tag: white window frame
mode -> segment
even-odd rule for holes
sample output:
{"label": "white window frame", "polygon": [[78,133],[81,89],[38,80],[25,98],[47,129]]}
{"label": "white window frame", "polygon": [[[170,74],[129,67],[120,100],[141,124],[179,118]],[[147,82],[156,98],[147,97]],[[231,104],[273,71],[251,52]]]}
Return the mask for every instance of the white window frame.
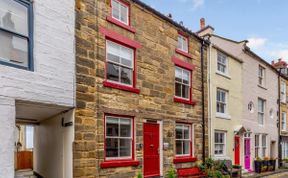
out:
{"label": "white window frame", "polygon": [[285,81],[281,81],[280,92],[280,99],[282,103],[286,103],[286,82]]}
{"label": "white window frame", "polygon": [[[260,98],[258,98],[258,124],[262,126],[265,125],[265,113],[266,101],[264,99]],[[260,109],[259,108],[259,102],[261,102],[264,104],[262,106],[264,107]],[[262,124],[260,121],[260,116],[262,116]]]}
{"label": "white window frame", "polygon": [[[133,156],[133,139],[134,141],[133,125],[134,123],[133,118],[119,116],[115,116],[107,115],[105,117],[105,150],[104,149],[105,156],[105,160],[132,160]],[[118,148],[118,155],[119,157],[107,157],[106,154],[107,150],[106,152],[106,140],[107,138],[118,139],[130,139],[131,141],[131,149],[130,156],[120,157],[120,154],[119,155],[120,149],[120,143],[119,141]],[[107,136],[106,130],[107,126],[107,119],[110,118],[119,119],[118,122],[118,129],[119,127],[118,134],[119,136]],[[130,120],[131,122],[131,136],[129,137],[120,137],[120,131],[121,131],[120,126],[120,120],[123,119]]]}
{"label": "white window frame", "polygon": [[[216,93],[216,113],[220,115],[228,115],[228,91],[225,90],[220,88],[217,88]],[[217,96],[218,95],[218,91],[224,93],[225,95],[225,101],[218,101]],[[221,104],[225,105],[224,106],[224,112],[222,113],[218,111],[217,110],[218,106],[217,108],[218,103]]]}
{"label": "white window frame", "polygon": [[[111,0],[111,9],[112,7],[111,12],[111,17],[116,20],[127,25],[129,25],[129,20],[130,22],[129,15],[130,7],[126,4],[125,4],[119,0],[115,0]],[[126,19],[127,17],[127,22],[121,20],[121,13],[122,15],[121,10],[121,6],[127,8]],[[118,7],[117,7],[119,12],[118,17],[119,15],[119,20],[118,18],[113,16],[113,1],[116,3],[117,3]]]}
{"label": "white window frame", "polygon": [[287,129],[287,117],[286,112],[282,112],[281,115],[281,129],[282,131],[286,131]]}
{"label": "white window frame", "polygon": [[[180,96],[176,96],[176,88],[175,91],[175,95],[173,95],[177,98],[178,98],[182,99],[187,100],[189,101],[191,97],[191,71],[188,70],[178,66],[175,66],[175,79],[176,77],[176,71],[177,69],[181,70],[181,75],[182,79],[181,77],[182,82],[176,81],[176,78],[175,81],[175,86],[177,82],[179,84],[181,85],[181,98]],[[189,87],[188,94],[188,98],[183,97],[182,94],[182,85],[188,86]],[[183,81],[183,75],[184,71],[189,73],[189,80],[188,84],[185,84]]]}
{"label": "white window frame", "polygon": [[281,158],[284,159],[286,158],[287,160],[288,156],[288,142],[284,141],[282,142],[281,143],[281,150],[282,148],[281,152],[282,150]]}
{"label": "white window frame", "polygon": [[[215,157],[221,157],[226,156],[226,132],[224,131],[215,131],[214,134],[214,153]],[[215,141],[216,133],[219,134],[223,134],[224,139],[223,137],[223,143],[216,143]],[[223,154],[217,154],[215,153],[216,145],[223,145]]]}
{"label": "white window frame", "polygon": [[263,88],[265,85],[265,68],[260,65],[259,64],[258,73],[258,85],[262,86]]}
{"label": "white window frame", "polygon": [[[262,158],[265,158],[267,155],[267,135],[265,134],[261,134],[261,148]],[[265,139],[265,146],[264,144],[263,140],[264,141]]]}
{"label": "white window frame", "polygon": [[[133,87],[134,81],[134,66],[135,54],[135,50],[132,48],[127,47],[118,43],[114,42],[110,40],[106,40],[106,61],[108,67],[108,64],[109,63],[114,64],[121,67],[128,68],[132,70],[131,79],[131,84],[121,83],[121,70],[119,70],[119,74],[120,80],[119,82],[107,79],[109,82],[114,83],[131,87]],[[109,43],[112,43],[120,47],[120,52],[122,48],[124,48],[130,50],[132,53],[131,66],[129,66],[125,65],[120,62],[119,63],[108,59],[109,47]],[[117,56],[120,58],[121,61],[121,55],[117,54],[110,53]],[[105,75],[107,76],[107,71],[106,71]],[[108,68],[107,66],[106,70],[108,70]]]}
{"label": "white window frame", "polygon": [[[223,53],[218,51],[217,54],[217,64],[216,68],[217,72],[222,73],[220,74],[228,75],[228,59],[227,55],[226,55]],[[224,67],[224,72],[218,69],[219,64],[220,65]],[[225,59],[225,63],[224,63],[221,61],[219,61],[220,58]]]}
{"label": "white window frame", "polygon": [[[188,42],[189,44],[189,39],[186,37],[180,34],[178,34],[178,42],[177,49],[178,49],[184,52],[188,53],[189,49],[189,45]],[[185,45],[187,49],[186,51],[185,49]]]}
{"label": "white window frame", "polygon": [[[261,150],[260,141],[260,134],[255,134],[255,141],[254,139],[255,143],[255,158],[260,157],[259,154],[260,156],[260,148]],[[258,143],[257,141],[258,139]]]}
{"label": "white window frame", "polygon": [[187,156],[192,156],[192,154],[191,150],[193,149],[192,138],[192,126],[191,124],[177,123],[176,122],[175,132],[176,133],[176,128],[178,126],[182,127],[182,134],[184,138],[184,127],[187,126],[189,127],[189,137],[188,139],[182,138],[183,139],[178,139],[176,138],[176,134],[175,134],[175,147],[176,145],[176,141],[182,141],[182,147],[184,147],[184,141],[189,141],[189,153],[187,154],[177,154],[176,151],[178,149],[175,149],[175,153],[176,157]]}

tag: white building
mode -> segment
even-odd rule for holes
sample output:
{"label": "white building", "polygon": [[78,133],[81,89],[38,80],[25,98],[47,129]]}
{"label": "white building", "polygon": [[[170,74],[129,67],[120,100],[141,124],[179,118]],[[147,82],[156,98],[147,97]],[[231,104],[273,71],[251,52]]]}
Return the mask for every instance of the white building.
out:
{"label": "white building", "polygon": [[74,1],[68,0],[0,0],[0,124],[0,177],[13,178],[17,159],[14,159],[15,145],[14,132],[16,128],[16,124],[35,124],[34,135],[33,164],[34,171],[45,177],[72,177],[72,155],[73,127],[69,127],[67,123],[73,122],[73,109],[75,105],[75,63],[74,40]]}

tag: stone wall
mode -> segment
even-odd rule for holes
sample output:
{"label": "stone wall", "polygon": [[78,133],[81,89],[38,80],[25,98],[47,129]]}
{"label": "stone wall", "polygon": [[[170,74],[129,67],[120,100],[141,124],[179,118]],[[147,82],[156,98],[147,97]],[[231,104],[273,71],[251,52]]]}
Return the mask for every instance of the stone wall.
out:
{"label": "stone wall", "polygon": [[[169,143],[169,148],[163,151],[163,174],[166,174],[175,157],[175,121],[194,123],[194,154],[198,159],[202,159],[202,115],[201,92],[201,41],[195,36],[190,34],[189,51],[193,56],[192,60],[175,53],[179,28],[132,1],[128,1],[131,6],[131,26],[136,29],[136,33],[132,33],[107,21],[105,17],[109,15],[110,9],[110,0],[78,0],[76,3],[76,47],[77,89],[76,95],[77,101],[77,106],[75,118],[74,166],[74,177],[132,177],[136,176],[138,172],[143,172],[142,168],[143,164],[143,149],[137,149],[135,153],[135,158],[140,161],[139,167],[123,167],[103,169],[100,168],[100,163],[104,161],[104,113],[109,113],[134,116],[136,145],[143,143],[142,133],[143,123],[143,119],[163,120],[163,142]],[[140,94],[133,93],[113,88],[104,87],[103,82],[105,79],[105,36],[98,31],[100,27],[106,28],[138,42],[143,46],[136,50],[137,74],[137,79],[136,88],[140,88]],[[174,90],[175,66],[171,59],[173,55],[182,60],[195,65],[196,69],[193,71],[192,84],[192,98],[197,102],[195,106],[174,102]],[[205,89],[205,118],[207,118],[207,87]],[[176,164],[177,167],[183,167],[190,166],[195,163]],[[206,154],[208,151],[208,131],[206,126]],[[205,51],[205,85],[206,87],[206,49]]]}

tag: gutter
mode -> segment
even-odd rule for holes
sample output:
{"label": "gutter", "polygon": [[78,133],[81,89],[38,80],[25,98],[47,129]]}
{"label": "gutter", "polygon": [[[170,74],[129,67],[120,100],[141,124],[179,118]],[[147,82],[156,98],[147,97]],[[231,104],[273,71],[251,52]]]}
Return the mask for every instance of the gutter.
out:
{"label": "gutter", "polygon": [[[278,140],[278,167],[279,169],[282,164],[282,163],[281,157],[282,159],[282,154],[281,139],[282,141],[281,136],[281,129],[280,122],[282,113],[280,111],[280,104],[281,106],[280,97],[280,92],[281,82],[280,71],[278,74],[278,124],[277,122],[278,130],[278,135],[279,133]],[[280,161],[281,159],[281,162]]]}

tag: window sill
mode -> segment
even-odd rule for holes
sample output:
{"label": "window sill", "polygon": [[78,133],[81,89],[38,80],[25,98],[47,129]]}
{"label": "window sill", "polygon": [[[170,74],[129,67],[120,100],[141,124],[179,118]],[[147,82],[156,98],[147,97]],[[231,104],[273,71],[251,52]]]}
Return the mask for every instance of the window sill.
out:
{"label": "window sill", "polygon": [[112,17],[111,16],[107,16],[106,20],[109,22],[114,24],[127,30],[133,33],[137,32],[136,31],[135,29],[130,26],[118,21]]}
{"label": "window sill", "polygon": [[196,101],[187,100],[176,97],[174,97],[174,102],[183,103],[191,105],[194,105],[192,106],[196,105]]}
{"label": "window sill", "polygon": [[216,118],[217,118],[229,120],[231,119],[231,116],[229,114],[217,113],[215,114]]}
{"label": "window sill", "polygon": [[186,156],[182,157],[176,157],[173,161],[174,164],[181,163],[193,162],[197,161],[197,158],[195,157],[189,156]]}
{"label": "window sill", "polygon": [[227,74],[217,71],[216,70],[216,74],[217,74],[224,77],[228,79],[231,79],[231,77]]}
{"label": "window sill", "polygon": [[131,92],[139,94],[140,93],[140,89],[132,87],[119,84],[113,83],[108,81],[104,81],[103,84],[104,87],[114,88],[122,90]]}
{"label": "window sill", "polygon": [[261,89],[267,90],[267,88],[263,86],[258,84],[258,87],[263,88]]}
{"label": "window sill", "polygon": [[174,50],[177,51],[175,52],[189,58],[192,58],[192,55],[187,52],[183,51],[179,49]]}
{"label": "window sill", "polygon": [[100,164],[100,167],[102,168],[106,168],[121,167],[136,166],[140,165],[139,164],[139,161],[134,160],[124,161],[119,160],[117,161],[105,161]]}

